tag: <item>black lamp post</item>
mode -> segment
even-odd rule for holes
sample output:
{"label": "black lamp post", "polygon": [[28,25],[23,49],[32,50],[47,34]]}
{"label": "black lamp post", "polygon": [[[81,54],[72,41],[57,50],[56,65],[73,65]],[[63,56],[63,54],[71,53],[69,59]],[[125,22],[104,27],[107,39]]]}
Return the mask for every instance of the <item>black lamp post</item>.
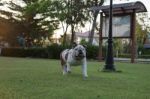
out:
{"label": "black lamp post", "polygon": [[113,0],[110,0],[110,4],[109,15],[109,27],[108,40],[107,53],[105,64],[104,69],[104,71],[116,71],[114,65],[113,52],[113,45],[112,32],[112,22],[113,12],[112,14],[113,10],[112,12],[113,5],[111,4],[113,4]]}

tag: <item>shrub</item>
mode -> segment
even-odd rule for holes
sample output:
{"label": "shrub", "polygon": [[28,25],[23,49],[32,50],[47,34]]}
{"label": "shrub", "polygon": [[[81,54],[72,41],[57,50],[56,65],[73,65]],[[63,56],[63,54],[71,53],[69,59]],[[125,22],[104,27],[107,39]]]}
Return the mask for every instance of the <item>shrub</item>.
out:
{"label": "shrub", "polygon": [[86,52],[87,50],[87,58],[90,59],[97,59],[98,55],[98,46],[87,45]]}
{"label": "shrub", "polygon": [[39,58],[48,58],[48,56],[47,49],[45,48],[29,48],[24,50],[26,54],[26,57],[30,57]]}
{"label": "shrub", "polygon": [[[63,46],[64,45],[52,44],[54,45],[49,46],[46,48],[3,48],[2,51],[1,55],[3,56],[18,57],[26,57],[41,58],[47,58],[54,59],[58,59],[60,58],[60,54],[62,51],[63,50],[67,48],[71,48],[71,47],[67,45]],[[96,59],[98,56],[98,46],[87,45],[87,49],[86,47],[87,53],[87,58],[90,59]]]}
{"label": "shrub", "polygon": [[139,55],[138,58],[150,59],[150,55]]}
{"label": "shrub", "polygon": [[118,57],[123,58],[131,58],[131,54],[119,54]]}
{"label": "shrub", "polygon": [[23,48],[3,48],[1,54],[3,56],[17,57],[25,57],[26,54]]}
{"label": "shrub", "polygon": [[42,58],[47,58],[48,57],[46,48],[3,48],[2,51],[1,55],[3,56],[18,57],[27,57]]}
{"label": "shrub", "polygon": [[142,55],[148,55],[146,54],[150,55],[150,49],[143,49],[142,51]]}
{"label": "shrub", "polygon": [[69,48],[71,48],[67,45],[62,45],[54,44],[52,45],[47,47],[48,57],[49,58],[55,59],[59,59],[60,58],[60,54],[64,49]]}

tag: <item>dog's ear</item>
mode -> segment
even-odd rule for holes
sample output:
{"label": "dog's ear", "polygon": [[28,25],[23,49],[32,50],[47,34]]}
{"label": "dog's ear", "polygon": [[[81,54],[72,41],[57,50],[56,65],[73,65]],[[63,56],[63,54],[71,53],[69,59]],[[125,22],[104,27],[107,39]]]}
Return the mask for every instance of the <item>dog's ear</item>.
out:
{"label": "dog's ear", "polygon": [[72,48],[74,48],[78,45],[76,44],[78,43],[74,42],[73,41]]}

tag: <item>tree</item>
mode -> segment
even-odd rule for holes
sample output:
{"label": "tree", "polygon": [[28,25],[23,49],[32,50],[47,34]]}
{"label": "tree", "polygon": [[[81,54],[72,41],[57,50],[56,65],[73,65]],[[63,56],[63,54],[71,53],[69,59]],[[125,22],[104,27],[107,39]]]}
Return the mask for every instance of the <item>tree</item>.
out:
{"label": "tree", "polygon": [[122,40],[118,39],[115,39],[113,43],[114,48],[114,52],[116,56],[117,58],[119,54],[119,52],[120,54],[123,49]]}
{"label": "tree", "polygon": [[90,2],[94,2],[91,0],[86,0],[88,1],[84,0],[55,0],[59,2],[59,5],[60,3],[62,4],[58,6],[58,7],[57,11],[59,12],[58,19],[62,22],[60,23],[65,23],[66,25],[66,29],[64,28],[63,27],[64,31],[64,44],[66,40],[66,32],[68,27],[70,26],[71,28],[71,43],[74,42],[75,36],[75,28],[79,26],[77,25],[80,25],[82,27],[86,26],[84,25],[86,21],[87,21],[91,18],[89,16],[89,12],[88,10]]}
{"label": "tree", "polygon": [[69,1],[65,0],[55,0],[54,3],[54,4],[56,8],[56,10],[55,10],[57,13],[57,18],[59,21],[62,27],[64,34],[62,37],[62,39],[63,45],[67,44],[67,31],[69,26],[69,22],[68,24],[67,21],[69,14],[68,16],[70,9],[69,11],[70,7],[69,9],[69,3],[70,5]]}
{"label": "tree", "polygon": [[23,5],[19,5],[14,2],[14,0],[2,0],[2,1],[0,0],[0,3],[2,4],[0,4],[2,7],[5,6],[3,7],[7,9],[0,9],[0,25],[2,25],[2,26],[0,30],[1,33],[0,34],[2,37],[4,41],[9,42],[7,43],[11,46],[17,46],[18,44],[17,39],[18,33],[22,33],[23,29],[21,22],[21,20],[18,16],[22,15],[21,14],[22,8],[25,6]]}
{"label": "tree", "polygon": [[[26,11],[25,14],[27,20],[30,20],[26,22],[24,22],[29,24],[29,22],[34,23],[31,20],[36,13],[42,13],[40,14],[44,17],[48,17],[49,16],[51,20],[54,19],[52,23],[56,23],[56,20],[60,22],[61,22],[62,25],[64,30],[64,44],[66,40],[66,32],[68,27],[71,26],[71,31],[72,35],[71,38],[71,42],[73,42],[75,38],[75,28],[79,23],[82,26],[84,26],[84,22],[88,19],[86,12],[87,14],[87,10],[85,10],[85,6],[83,1],[81,0],[48,0],[38,1],[38,2],[35,0],[33,4],[33,2],[29,4],[28,5],[25,11]],[[65,30],[64,24],[65,22],[66,26],[67,25]],[[50,28],[53,29],[53,27]],[[30,25],[33,26],[35,25]],[[54,24],[53,25],[54,27]],[[34,31],[35,33],[35,30]]]}
{"label": "tree", "polygon": [[71,34],[72,32],[71,39],[71,43],[73,43],[75,38],[75,26],[77,26],[79,24],[84,27],[84,22],[88,20],[88,15],[86,7],[84,2],[82,1],[84,0],[70,0],[66,1],[68,2],[68,13],[67,11],[68,15],[67,13],[66,23],[70,25],[71,27]]}
{"label": "tree", "polygon": [[149,27],[148,23],[150,20],[150,18],[149,18],[147,13],[139,13],[137,17],[136,31],[136,35],[137,43],[139,46],[143,46],[144,43],[147,36],[148,32],[150,32],[150,25]]}
{"label": "tree", "polygon": [[[94,35],[94,30],[96,26],[96,22],[99,11],[94,11],[93,13],[93,17],[94,17],[92,26],[91,33],[89,35],[89,44],[92,44]],[[88,5],[91,6],[101,6],[104,2],[104,0],[99,0],[101,1],[95,0],[90,1],[92,0],[88,0]]]}
{"label": "tree", "polygon": [[14,22],[18,22],[24,27],[24,31],[26,34],[26,38],[28,39],[32,39],[29,41],[33,41],[34,39],[38,39],[36,40],[40,41],[41,37],[50,37],[53,33],[54,30],[58,28],[59,22],[56,18],[56,13],[54,7],[53,9],[54,2],[51,0],[42,0],[44,1],[38,0],[23,0],[26,5],[27,6],[21,7],[21,6],[16,4],[13,2],[7,2],[1,3],[1,5],[6,3],[10,5],[9,8],[15,11],[19,11],[17,12],[21,13],[17,15],[12,13],[13,12],[4,11],[0,10],[1,13],[7,16],[10,21]]}
{"label": "tree", "polygon": [[[75,38],[75,27],[79,25],[79,24],[83,27],[85,26],[84,23],[85,22],[89,20],[90,19],[89,15],[90,17],[90,14],[88,10],[88,8],[92,7],[94,4],[95,6],[103,4],[104,0],[103,0],[100,2],[97,1],[99,0],[64,0],[62,4],[67,5],[66,8],[65,7],[60,7],[61,9],[59,10],[57,10],[63,13],[60,13],[61,18],[63,19],[61,20],[67,24],[67,28],[69,26],[71,26],[71,34],[72,32],[71,39],[71,43],[73,43]],[[93,38],[94,32],[93,34],[94,30],[94,27],[96,27],[96,19],[98,14],[98,10],[95,14],[94,12],[94,20],[92,32],[90,38]],[[64,41],[65,39],[65,35],[66,35],[64,32]],[[63,16],[67,16],[62,18],[62,14]],[[61,8],[65,8],[66,9],[63,9]]]}
{"label": "tree", "polygon": [[[90,15],[88,10],[87,9],[92,6],[98,2],[98,0],[23,0],[26,5],[25,7],[20,7],[14,3],[12,4],[13,6],[12,8],[16,10],[19,10],[22,14],[17,16],[20,20],[19,22],[24,25],[25,31],[25,32],[28,38],[32,38],[32,40],[36,39],[39,41],[42,35],[44,37],[52,35],[54,30],[59,28],[58,27],[59,23],[61,23],[64,30],[64,44],[66,40],[66,36],[67,29],[70,25],[71,27],[71,31],[72,35],[71,38],[71,42],[73,42],[75,38],[75,28],[80,24],[83,28],[85,23],[90,18],[89,15]],[[11,16],[12,19],[11,13],[8,13],[8,16]],[[66,28],[65,29],[64,24],[66,24]],[[86,2],[88,3],[85,3]]]}
{"label": "tree", "polygon": [[47,38],[45,37],[50,37],[53,33],[54,30],[58,28],[59,23],[57,19],[55,19],[56,17],[54,10],[55,10],[53,7],[53,2],[49,0],[45,0],[41,1],[37,0],[32,1],[28,0],[30,1],[26,1],[27,5],[25,8],[23,12],[23,16],[22,19],[28,33],[27,34],[27,38],[31,38],[33,42],[34,39],[38,40],[39,43],[41,39],[41,37]]}
{"label": "tree", "polygon": [[[23,7],[23,6],[15,4],[15,2],[13,1],[2,1],[4,2],[0,2],[0,5],[3,6],[7,6],[7,9],[8,10],[4,9],[0,9],[1,16],[2,15],[5,17],[0,16],[1,18],[6,19],[13,23],[16,23],[21,21],[21,19],[19,17],[21,14]],[[6,5],[10,5],[8,6]]]}

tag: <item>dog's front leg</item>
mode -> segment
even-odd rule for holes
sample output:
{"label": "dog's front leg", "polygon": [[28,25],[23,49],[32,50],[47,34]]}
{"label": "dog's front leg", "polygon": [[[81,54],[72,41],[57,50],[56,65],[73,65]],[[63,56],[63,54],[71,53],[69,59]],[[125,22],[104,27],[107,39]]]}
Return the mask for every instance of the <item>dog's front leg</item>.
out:
{"label": "dog's front leg", "polygon": [[63,74],[64,76],[67,72],[67,66],[65,65],[62,66]]}
{"label": "dog's front leg", "polygon": [[87,72],[87,63],[86,59],[87,58],[83,59],[82,69],[83,77],[86,78],[88,77]]}
{"label": "dog's front leg", "polygon": [[71,68],[69,63],[67,63],[67,73],[71,73]]}

